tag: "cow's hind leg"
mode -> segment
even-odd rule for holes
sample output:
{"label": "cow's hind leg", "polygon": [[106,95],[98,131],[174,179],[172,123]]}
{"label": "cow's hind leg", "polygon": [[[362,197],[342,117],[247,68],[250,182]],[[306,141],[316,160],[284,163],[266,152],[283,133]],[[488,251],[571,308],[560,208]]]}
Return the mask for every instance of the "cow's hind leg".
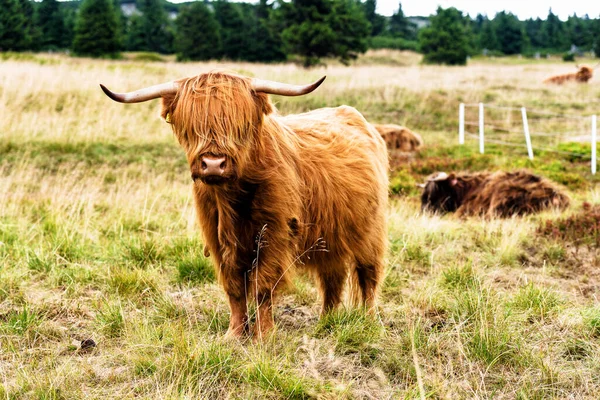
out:
{"label": "cow's hind leg", "polygon": [[317,266],[317,272],[321,294],[323,299],[322,314],[323,315],[337,308],[341,302],[344,288],[347,277],[347,270],[344,262],[340,260],[336,260],[336,261]]}
{"label": "cow's hind leg", "polygon": [[362,249],[362,252],[355,253],[356,264],[354,272],[355,276],[355,281],[359,286],[353,290],[359,290],[361,293],[355,293],[354,298],[360,297],[363,304],[369,312],[373,312],[376,304],[376,300],[380,284],[383,278],[384,268],[384,264],[383,255],[385,251],[385,242],[381,243],[374,243]]}
{"label": "cow's hind leg", "polygon": [[383,267],[382,262],[378,261],[368,262],[361,262],[357,261],[355,272],[356,276],[356,280],[358,284],[363,305],[370,312],[374,311],[379,286],[383,272]]}

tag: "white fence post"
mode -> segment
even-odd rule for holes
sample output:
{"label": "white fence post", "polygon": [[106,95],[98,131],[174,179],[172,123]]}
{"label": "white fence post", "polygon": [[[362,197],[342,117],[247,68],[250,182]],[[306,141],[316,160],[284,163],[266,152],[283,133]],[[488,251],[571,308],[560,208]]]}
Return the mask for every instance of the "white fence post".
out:
{"label": "white fence post", "polygon": [[597,117],[596,115],[592,115],[592,121],[591,144],[591,170],[592,174],[596,175],[597,161]]}
{"label": "white fence post", "polygon": [[484,105],[483,103],[479,103],[479,143],[480,153],[483,154],[484,152]]}
{"label": "white fence post", "polygon": [[464,143],[464,119],[465,107],[464,103],[460,103],[459,106],[459,144],[463,145]]}
{"label": "white fence post", "polygon": [[525,136],[527,149],[529,158],[532,161],[534,157],[533,154],[531,141],[529,129],[527,116],[526,109],[527,108],[523,107],[521,109],[523,123],[523,127]]}

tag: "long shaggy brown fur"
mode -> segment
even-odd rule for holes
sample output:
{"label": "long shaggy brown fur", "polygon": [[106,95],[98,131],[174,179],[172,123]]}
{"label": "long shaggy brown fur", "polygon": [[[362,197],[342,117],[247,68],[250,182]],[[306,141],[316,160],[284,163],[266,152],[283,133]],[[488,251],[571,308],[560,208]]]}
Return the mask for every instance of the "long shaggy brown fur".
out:
{"label": "long shaggy brown fur", "polygon": [[429,178],[423,192],[421,200],[422,210],[437,212],[455,212],[460,216],[507,217],[534,213],[553,208],[563,209],[569,206],[570,200],[564,191],[548,180],[524,171],[508,172],[499,171],[494,173],[485,172],[472,174],[444,174],[442,179],[437,178],[439,173]]}
{"label": "long shaggy brown fur", "polygon": [[419,151],[423,145],[423,141],[420,135],[403,126],[392,124],[373,124],[373,125],[381,135],[385,141],[389,151],[414,152]]}
{"label": "long shaggy brown fur", "polygon": [[553,76],[544,80],[544,83],[563,84],[567,82],[571,82],[586,83],[593,77],[593,68],[586,66],[580,66],[577,72],[573,73],[566,74]]}
{"label": "long shaggy brown fur", "polygon": [[197,213],[205,244],[217,268],[220,281],[229,299],[232,314],[228,334],[238,336],[248,329],[247,300],[254,299],[259,303],[255,333],[260,336],[272,327],[271,301],[275,292],[288,283],[292,267],[300,265],[312,271],[318,278],[324,313],[340,304],[347,276],[352,273],[366,307],[373,307],[383,274],[383,258],[387,247],[386,212],[388,198],[388,164],[385,144],[378,132],[355,109],[345,106],[321,109],[298,115],[280,116],[266,94],[253,92],[248,78],[232,74],[216,72],[178,81],[180,89],[175,97],[163,98],[163,117],[168,117],[176,136],[186,152],[192,174],[200,168],[202,154],[225,155],[234,162],[232,178],[222,185],[209,185],[196,180],[193,189]]}

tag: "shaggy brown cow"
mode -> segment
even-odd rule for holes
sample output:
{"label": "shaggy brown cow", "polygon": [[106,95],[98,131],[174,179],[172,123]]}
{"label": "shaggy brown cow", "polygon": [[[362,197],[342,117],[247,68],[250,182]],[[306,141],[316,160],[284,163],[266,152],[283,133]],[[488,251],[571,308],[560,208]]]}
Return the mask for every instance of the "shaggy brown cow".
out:
{"label": "shaggy brown cow", "polygon": [[578,72],[566,74],[553,76],[544,80],[544,83],[548,83],[561,84],[572,81],[580,83],[586,83],[592,78],[593,74],[593,70],[598,67],[598,65],[593,68],[585,65],[580,66],[576,64],[576,68],[578,68]]}
{"label": "shaggy brown cow", "polygon": [[392,151],[413,152],[420,150],[423,144],[422,137],[418,134],[405,127],[393,124],[373,124],[373,125],[385,140],[388,150]]}
{"label": "shaggy brown cow", "polygon": [[116,94],[102,87],[108,96],[119,102],[137,102],[163,97],[162,116],[170,123],[177,138],[186,152],[191,171],[197,213],[205,244],[216,266],[220,280],[228,297],[231,313],[228,336],[238,337],[249,332],[247,302],[253,297],[258,303],[254,335],[259,338],[273,327],[272,304],[274,292],[288,282],[290,268],[298,263],[314,272],[319,281],[323,313],[333,309],[340,304],[348,275],[353,276],[352,297],[373,309],[384,269],[383,259],[386,248],[386,210],[388,199],[388,164],[385,144],[378,132],[352,107],[325,108],[298,115],[280,116],[266,94],[301,95],[316,89],[324,79],[303,87],[249,78],[224,72],[212,72],[124,94]]}
{"label": "shaggy brown cow", "polygon": [[499,171],[494,173],[485,172],[479,173],[455,175],[454,173],[448,174],[441,172],[434,174],[427,179],[421,199],[421,211],[443,212],[456,212],[460,216],[509,217],[513,215],[521,215],[538,212],[550,208],[557,208],[562,209],[568,207],[570,201],[567,195],[550,181],[524,171],[508,172]]}

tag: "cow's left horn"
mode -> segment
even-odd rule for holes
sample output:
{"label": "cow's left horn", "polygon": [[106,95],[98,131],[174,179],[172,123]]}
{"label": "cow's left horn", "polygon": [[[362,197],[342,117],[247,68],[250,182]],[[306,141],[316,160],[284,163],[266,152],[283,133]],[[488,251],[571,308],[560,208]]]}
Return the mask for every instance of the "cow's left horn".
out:
{"label": "cow's left horn", "polygon": [[252,87],[256,92],[260,92],[285,96],[298,96],[310,93],[320,86],[323,81],[325,80],[326,76],[324,76],[312,84],[304,85],[292,85],[273,81],[258,79],[256,78],[252,79]]}
{"label": "cow's left horn", "polygon": [[442,181],[448,179],[449,175],[445,172],[439,172],[437,173],[436,173],[427,178],[428,183],[429,182]]}
{"label": "cow's left horn", "polygon": [[111,91],[102,84],[100,86],[104,93],[113,100],[122,103],[138,103],[158,98],[170,94],[174,94],[177,92],[178,86],[176,82],[169,82],[152,86],[135,91],[126,93],[115,93]]}

